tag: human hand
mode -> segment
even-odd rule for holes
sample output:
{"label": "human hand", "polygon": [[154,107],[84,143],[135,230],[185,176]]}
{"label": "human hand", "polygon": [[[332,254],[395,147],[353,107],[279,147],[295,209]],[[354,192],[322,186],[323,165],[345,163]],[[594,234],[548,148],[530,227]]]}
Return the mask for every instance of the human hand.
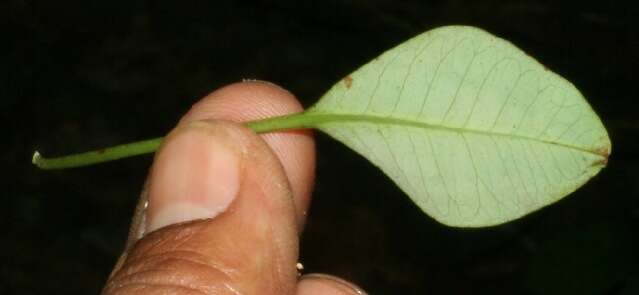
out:
{"label": "human hand", "polygon": [[325,275],[311,275],[298,277],[296,266],[298,257],[298,236],[303,226],[311,194],[314,175],[314,144],[310,131],[280,132],[258,136],[243,126],[229,121],[244,121],[302,111],[302,107],[292,95],[279,87],[263,82],[248,82],[230,85],[214,92],[193,106],[167,138],[157,153],[137,210],[135,215],[127,245],[105,286],[102,294],[364,294],[356,287],[340,279]]}

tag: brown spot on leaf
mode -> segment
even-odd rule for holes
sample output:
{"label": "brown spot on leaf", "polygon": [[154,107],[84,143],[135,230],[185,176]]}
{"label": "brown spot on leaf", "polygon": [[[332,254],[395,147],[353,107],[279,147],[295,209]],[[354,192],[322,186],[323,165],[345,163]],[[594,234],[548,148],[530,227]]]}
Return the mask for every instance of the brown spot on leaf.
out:
{"label": "brown spot on leaf", "polygon": [[350,89],[352,85],[353,81],[352,77],[349,75],[344,78],[343,77],[343,81],[347,89]]}
{"label": "brown spot on leaf", "polygon": [[106,149],[102,148],[104,149],[100,149],[95,152],[98,154],[104,154],[106,151]]}

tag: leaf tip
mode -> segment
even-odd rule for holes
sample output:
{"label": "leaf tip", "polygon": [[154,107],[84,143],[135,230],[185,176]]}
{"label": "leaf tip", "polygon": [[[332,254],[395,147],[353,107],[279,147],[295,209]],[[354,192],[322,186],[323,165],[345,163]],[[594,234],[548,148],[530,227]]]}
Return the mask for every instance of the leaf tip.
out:
{"label": "leaf tip", "polygon": [[604,167],[608,164],[608,160],[610,155],[610,148],[608,147],[603,147],[595,150],[594,152],[602,157],[602,158],[598,160],[593,163],[593,166],[604,166]]}

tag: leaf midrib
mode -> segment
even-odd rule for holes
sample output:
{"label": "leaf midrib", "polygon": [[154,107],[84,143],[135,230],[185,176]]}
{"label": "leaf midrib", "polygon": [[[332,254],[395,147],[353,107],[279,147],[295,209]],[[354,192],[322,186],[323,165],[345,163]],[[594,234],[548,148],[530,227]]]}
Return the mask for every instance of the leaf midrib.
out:
{"label": "leaf midrib", "polygon": [[436,125],[414,120],[387,116],[364,114],[329,114],[321,113],[310,110],[303,114],[308,123],[307,127],[321,127],[320,124],[340,122],[363,122],[375,124],[383,124],[407,126],[425,129],[430,129],[458,133],[466,133],[479,134],[489,136],[494,136],[531,141],[558,146],[583,152],[595,155],[602,158],[606,157],[599,152],[582,147],[564,143],[551,141],[550,140],[515,134],[511,134],[491,131]]}

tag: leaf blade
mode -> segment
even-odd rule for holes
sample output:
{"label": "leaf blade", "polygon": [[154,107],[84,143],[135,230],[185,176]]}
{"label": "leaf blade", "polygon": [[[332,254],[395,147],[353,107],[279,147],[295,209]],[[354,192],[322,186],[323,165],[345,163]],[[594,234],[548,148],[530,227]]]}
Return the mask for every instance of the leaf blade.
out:
{"label": "leaf blade", "polygon": [[315,117],[315,126],[344,143],[378,166],[405,191],[422,210],[444,224],[455,226],[485,226],[507,222],[552,203],[573,191],[593,176],[604,166],[610,150],[610,142],[603,125],[576,88],[563,78],[545,69],[542,65],[508,42],[473,27],[451,26],[428,31],[388,51],[335,85],[306,114]]}

